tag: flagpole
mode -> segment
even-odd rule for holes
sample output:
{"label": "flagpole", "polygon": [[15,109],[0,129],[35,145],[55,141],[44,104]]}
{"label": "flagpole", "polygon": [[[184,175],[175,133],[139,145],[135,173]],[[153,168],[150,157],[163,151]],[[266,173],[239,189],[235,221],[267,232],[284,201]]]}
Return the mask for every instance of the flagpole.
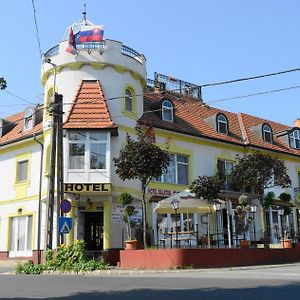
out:
{"label": "flagpole", "polygon": [[[86,0],[84,0],[84,5],[83,18],[85,22],[86,22],[87,18],[86,17],[87,12],[86,9]],[[87,25],[86,23],[84,24]]]}

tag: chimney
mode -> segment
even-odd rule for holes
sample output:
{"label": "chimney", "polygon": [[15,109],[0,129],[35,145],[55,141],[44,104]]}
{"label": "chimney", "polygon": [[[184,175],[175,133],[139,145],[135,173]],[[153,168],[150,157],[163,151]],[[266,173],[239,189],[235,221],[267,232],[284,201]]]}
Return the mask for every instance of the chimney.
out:
{"label": "chimney", "polygon": [[294,127],[296,127],[300,128],[300,118],[297,118],[293,123]]}

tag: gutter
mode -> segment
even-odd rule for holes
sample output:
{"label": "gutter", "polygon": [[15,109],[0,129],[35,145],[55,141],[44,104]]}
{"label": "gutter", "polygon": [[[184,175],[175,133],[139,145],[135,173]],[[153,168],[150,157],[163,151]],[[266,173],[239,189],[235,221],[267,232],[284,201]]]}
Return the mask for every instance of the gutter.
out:
{"label": "gutter", "polygon": [[41,251],[40,247],[41,237],[41,223],[42,203],[42,182],[43,166],[44,146],[45,145],[36,139],[36,134],[33,134],[33,138],[36,143],[38,143],[41,147],[40,169],[39,182],[39,188],[38,207],[38,229],[37,246],[38,260],[38,264],[41,264]]}

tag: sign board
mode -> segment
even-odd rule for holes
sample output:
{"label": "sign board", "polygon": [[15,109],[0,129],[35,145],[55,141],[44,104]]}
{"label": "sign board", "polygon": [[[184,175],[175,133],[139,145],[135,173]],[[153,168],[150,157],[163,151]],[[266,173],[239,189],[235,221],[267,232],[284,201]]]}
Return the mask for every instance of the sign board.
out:
{"label": "sign board", "polygon": [[64,213],[66,213],[70,212],[71,208],[71,202],[69,200],[65,199],[61,201],[60,205],[61,211]]}
{"label": "sign board", "polygon": [[72,227],[72,218],[68,217],[60,217],[59,220],[59,234],[67,234],[71,231]]}
{"label": "sign board", "polygon": [[105,192],[109,192],[111,191],[111,187],[110,183],[65,183],[64,186],[64,192],[69,193],[94,193]]}

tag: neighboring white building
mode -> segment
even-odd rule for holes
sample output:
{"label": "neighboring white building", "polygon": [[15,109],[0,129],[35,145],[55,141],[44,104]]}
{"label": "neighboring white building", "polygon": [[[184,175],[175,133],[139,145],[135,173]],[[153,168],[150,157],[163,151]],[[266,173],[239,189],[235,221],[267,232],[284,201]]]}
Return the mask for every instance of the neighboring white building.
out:
{"label": "neighboring white building", "polygon": [[[145,59],[143,55],[117,41],[107,40],[79,45],[76,56],[66,52],[68,45],[68,33],[65,40],[49,50],[44,56],[52,60],[42,64],[42,82],[45,93],[44,106],[30,107],[25,111],[0,121],[0,168],[2,176],[0,183],[0,259],[15,257],[36,257],[36,249],[45,247],[49,177],[51,132],[51,112],[49,108],[53,91],[63,95],[64,125],[64,168],[65,198],[72,202],[72,208],[68,216],[72,217],[73,225],[71,232],[66,237],[66,243],[71,243],[75,239],[85,239],[87,250],[96,251],[122,248],[125,239],[118,197],[123,192],[130,192],[136,199],[138,207],[141,187],[138,181],[121,181],[116,174],[112,159],[118,156],[127,134],[135,135],[134,128],[138,120],[154,124],[158,145],[173,154],[169,172],[154,180],[148,187],[149,211],[148,219],[151,225],[155,244],[159,237],[159,229],[174,224],[174,214],[156,216],[154,212],[157,201],[188,188],[191,181],[200,175],[213,175],[218,171],[225,175],[230,173],[237,156],[257,150],[277,156],[285,161],[292,184],[292,188],[285,190],[294,196],[294,188],[299,189],[300,161],[300,128],[283,125],[244,114],[235,114],[206,106],[201,99],[201,87],[156,73],[155,81],[147,81]],[[236,196],[228,194],[227,205],[222,207],[218,223],[222,240],[228,226],[234,234],[234,211]],[[180,214],[181,230],[197,229],[199,236],[206,234],[207,228],[206,214]],[[280,236],[280,223],[276,211],[270,210],[268,216],[272,241],[276,243]],[[294,213],[289,221],[289,229],[298,233],[297,211],[293,209]],[[259,208],[256,214],[257,242],[262,236]],[[56,247],[57,219],[54,213],[53,247]],[[170,83],[181,88],[175,92],[167,91]],[[79,30],[86,20],[82,20],[72,25]],[[212,231],[217,227],[212,217]],[[238,240],[233,237],[232,244],[238,244]],[[282,189],[275,189],[277,197]],[[248,238],[254,241],[252,232]]]}

